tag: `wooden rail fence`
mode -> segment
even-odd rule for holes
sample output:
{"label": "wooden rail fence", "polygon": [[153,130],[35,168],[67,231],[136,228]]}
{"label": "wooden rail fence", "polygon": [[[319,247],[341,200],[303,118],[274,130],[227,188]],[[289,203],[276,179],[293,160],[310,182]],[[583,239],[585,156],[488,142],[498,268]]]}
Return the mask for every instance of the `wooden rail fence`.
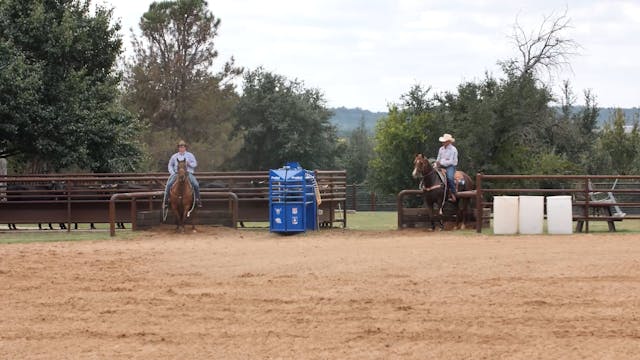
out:
{"label": "wooden rail fence", "polygon": [[[106,223],[113,222],[135,223],[135,213],[141,211],[157,211],[161,209],[163,191],[168,177],[166,173],[123,173],[91,174],[79,173],[77,174],[59,174],[4,176],[0,178],[0,223],[13,224],[57,223]],[[201,189],[204,210],[229,212],[228,194],[232,192],[237,199],[237,214],[232,214],[235,223],[254,222],[269,222],[269,171],[238,171],[236,172],[203,172],[197,174]],[[347,225],[346,199],[346,170],[316,170],[315,174],[322,202],[319,206],[319,224],[323,227],[332,227],[336,224]],[[136,193],[136,197],[126,196],[117,196],[111,201],[114,194]],[[132,212],[134,206],[136,211]]]}
{"label": "wooden rail fence", "polygon": [[[573,220],[576,224],[576,231],[582,231],[589,232],[589,223],[596,221],[606,221],[611,232],[616,230],[615,224],[624,220],[640,219],[640,175],[491,175],[479,173],[476,177],[476,190],[464,195],[472,197],[473,202],[472,207],[467,215],[474,218],[476,231],[481,232],[482,227],[490,222],[494,196],[510,195],[514,196],[523,195],[569,195],[572,199]],[[413,227],[416,223],[425,221],[423,211],[407,204],[410,196],[419,197],[421,192],[414,190],[402,190],[398,196],[398,228]],[[596,193],[605,193],[609,195],[606,201],[594,199]],[[623,209],[617,211],[611,209]]]}

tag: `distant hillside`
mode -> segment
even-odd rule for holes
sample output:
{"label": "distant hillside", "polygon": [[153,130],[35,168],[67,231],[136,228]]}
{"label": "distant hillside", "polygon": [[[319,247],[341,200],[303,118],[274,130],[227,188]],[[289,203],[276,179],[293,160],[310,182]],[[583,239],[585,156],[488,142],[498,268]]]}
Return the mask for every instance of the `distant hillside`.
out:
{"label": "distant hillside", "polygon": [[[339,136],[345,136],[359,126],[361,120],[363,119],[366,127],[372,134],[375,129],[376,124],[379,119],[387,115],[387,112],[373,112],[359,108],[350,108],[340,107],[329,109],[335,113],[330,120],[337,128]],[[600,108],[597,123],[601,126],[609,120],[613,114],[615,108]],[[640,108],[623,108],[627,124],[631,125],[638,115],[640,117]],[[581,107],[577,106],[575,111],[580,111]]]}
{"label": "distant hillside", "polygon": [[337,127],[339,135],[343,136],[349,133],[355,129],[360,125],[360,121],[364,119],[365,126],[369,131],[373,132],[378,119],[388,114],[385,112],[373,112],[359,108],[350,108],[341,107],[330,109],[334,114],[330,121]]}
{"label": "distant hillside", "polygon": [[[608,121],[613,115],[615,108],[600,108],[597,122],[601,126]],[[632,125],[634,121],[640,112],[640,108],[634,108],[624,108],[622,109],[625,115],[626,122],[628,125]]]}

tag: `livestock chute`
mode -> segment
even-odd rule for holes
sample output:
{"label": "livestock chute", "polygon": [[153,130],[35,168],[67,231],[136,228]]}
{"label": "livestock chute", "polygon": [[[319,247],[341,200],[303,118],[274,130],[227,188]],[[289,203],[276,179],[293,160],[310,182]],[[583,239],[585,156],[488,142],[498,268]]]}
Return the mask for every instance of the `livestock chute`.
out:
{"label": "livestock chute", "polygon": [[304,169],[296,162],[292,162],[279,169],[270,170],[269,177],[269,213],[270,231],[284,233],[290,233],[303,232],[307,230],[317,230],[317,217],[318,195],[314,172]]}

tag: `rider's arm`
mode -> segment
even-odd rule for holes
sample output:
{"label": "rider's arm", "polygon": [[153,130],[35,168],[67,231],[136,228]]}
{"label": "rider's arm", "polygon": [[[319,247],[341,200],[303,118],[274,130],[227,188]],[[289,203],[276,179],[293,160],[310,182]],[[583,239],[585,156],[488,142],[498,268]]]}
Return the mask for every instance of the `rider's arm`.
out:
{"label": "rider's arm", "polygon": [[190,168],[195,169],[197,166],[197,161],[195,157],[192,153],[188,152],[187,152],[185,157],[187,161],[187,164]]}
{"label": "rider's arm", "polygon": [[442,163],[443,156],[444,152],[444,147],[440,147],[438,151],[437,157],[435,163],[436,166],[444,166]]}
{"label": "rider's arm", "polygon": [[174,153],[170,159],[169,163],[168,164],[168,170],[170,174],[170,175],[174,175],[176,172],[175,167],[176,169],[176,156]]}

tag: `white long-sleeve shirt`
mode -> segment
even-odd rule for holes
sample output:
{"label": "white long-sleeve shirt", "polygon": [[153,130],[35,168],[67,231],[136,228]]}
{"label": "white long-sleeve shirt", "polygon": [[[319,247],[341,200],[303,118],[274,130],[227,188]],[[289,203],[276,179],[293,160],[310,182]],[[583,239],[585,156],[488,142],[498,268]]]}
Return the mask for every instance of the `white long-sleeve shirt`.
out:
{"label": "white long-sleeve shirt", "polygon": [[186,151],[183,153],[178,152],[171,156],[168,166],[168,170],[171,176],[177,173],[178,167],[178,160],[186,159],[187,163],[187,172],[194,173],[197,166],[197,161],[195,157],[192,153]]}
{"label": "white long-sleeve shirt", "polygon": [[458,162],[458,152],[456,147],[451,144],[446,145],[448,146],[441,146],[439,149],[437,159],[436,159],[442,167],[457,166]]}

